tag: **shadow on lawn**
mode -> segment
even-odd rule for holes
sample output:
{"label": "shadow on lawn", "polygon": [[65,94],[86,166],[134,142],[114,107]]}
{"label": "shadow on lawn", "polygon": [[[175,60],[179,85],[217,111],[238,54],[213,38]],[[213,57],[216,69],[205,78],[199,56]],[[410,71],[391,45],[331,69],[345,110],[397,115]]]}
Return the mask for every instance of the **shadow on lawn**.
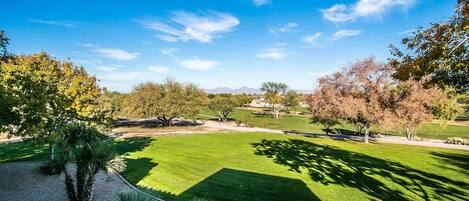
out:
{"label": "shadow on lawn", "polygon": [[[343,150],[330,146],[321,145],[301,140],[263,140],[259,143],[254,143],[252,147],[256,148],[255,154],[266,156],[273,159],[277,163],[287,166],[291,171],[300,172],[306,170],[313,181],[320,182],[326,185],[331,184],[335,184],[358,189],[363,192],[378,199],[385,200],[413,200],[412,196],[427,200],[439,200],[443,199],[452,200],[456,199],[467,200],[468,193],[459,189],[469,190],[469,184],[464,182],[452,180],[446,177],[422,171],[397,163],[369,156],[364,154]],[[410,198],[400,190],[391,187],[391,185],[383,183],[384,179],[387,183],[392,182],[392,185],[398,185],[413,194]],[[380,176],[380,180],[376,179]]]}
{"label": "shadow on lawn", "polygon": [[[445,163],[453,166],[457,168],[457,169],[452,168],[454,169],[454,171],[460,172],[464,174],[469,176],[469,156],[465,155],[458,154],[452,153],[432,152],[431,153],[432,155],[441,161]],[[442,168],[449,168],[451,167],[445,166]]]}
{"label": "shadow on lawn", "polygon": [[145,147],[149,146],[152,142],[156,141],[157,140],[147,137],[134,137],[130,138],[116,139],[111,141],[112,145],[113,146],[116,153],[120,155],[126,155],[132,152],[142,151]]}
{"label": "shadow on lawn", "polygon": [[0,162],[23,161],[28,160],[43,160],[48,158],[48,146],[43,144],[36,144],[32,142],[27,141],[23,142],[4,143],[0,144]]}
{"label": "shadow on lawn", "polygon": [[226,168],[223,168],[212,175],[211,175],[185,191],[179,195],[177,195],[167,192],[151,190],[147,188],[143,190],[166,200],[188,200],[193,200],[197,198],[206,200],[221,201],[283,201],[287,200],[302,201],[312,201],[321,200],[314,194],[313,194],[303,181],[296,179],[263,174]]}

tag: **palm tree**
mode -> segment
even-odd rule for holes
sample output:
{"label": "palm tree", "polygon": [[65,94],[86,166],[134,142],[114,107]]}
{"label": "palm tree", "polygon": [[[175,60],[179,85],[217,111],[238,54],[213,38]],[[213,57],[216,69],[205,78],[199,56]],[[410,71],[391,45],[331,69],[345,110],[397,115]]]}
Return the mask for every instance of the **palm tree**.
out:
{"label": "palm tree", "polygon": [[[99,132],[96,128],[80,123],[74,123],[61,130],[61,135],[56,144],[57,150],[57,156],[56,161],[59,165],[59,169],[65,174],[65,183],[68,197],[70,201],[92,201],[92,189],[96,174],[101,170],[107,170],[108,172],[117,171],[121,171],[126,168],[121,158],[115,158],[115,154],[110,146],[106,141],[106,136]],[[72,165],[67,165],[75,162],[76,170],[76,174],[75,178],[72,177],[69,170]]]}
{"label": "palm tree", "polygon": [[261,91],[265,93],[265,99],[269,104],[272,108],[274,112],[275,118],[278,119],[279,117],[280,110],[282,107],[283,100],[283,96],[286,92],[288,88],[288,86],[284,83],[268,82],[264,82],[261,87]]}

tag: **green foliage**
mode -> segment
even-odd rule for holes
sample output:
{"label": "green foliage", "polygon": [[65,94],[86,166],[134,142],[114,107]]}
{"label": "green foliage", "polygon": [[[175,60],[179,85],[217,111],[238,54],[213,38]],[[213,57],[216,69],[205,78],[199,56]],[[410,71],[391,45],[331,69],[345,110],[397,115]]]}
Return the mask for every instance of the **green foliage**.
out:
{"label": "green foliage", "polygon": [[264,99],[270,106],[273,109],[275,117],[277,120],[279,117],[280,110],[283,106],[283,101],[284,97],[283,97],[286,92],[288,88],[288,86],[284,83],[268,82],[264,82],[261,87],[261,91],[264,92]]}
{"label": "green foliage", "polygon": [[43,52],[39,54],[25,55],[18,56],[14,59],[0,64],[0,91],[3,92],[0,98],[5,103],[0,110],[0,131],[6,132],[10,135],[14,135],[28,137],[32,137],[49,141],[53,139],[58,135],[57,131],[67,123],[75,121],[82,121],[97,125],[103,125],[106,121],[106,114],[99,110],[97,102],[100,95],[100,91],[95,77],[91,76],[81,67],[76,67],[70,61],[60,62]]}
{"label": "green foliage", "polygon": [[431,111],[435,118],[439,119],[445,122],[455,120],[460,114],[464,113],[464,109],[458,101],[459,100],[461,100],[464,96],[464,94],[460,94],[456,93],[453,89],[447,88],[444,92],[445,96],[435,101],[434,102],[431,108],[432,111]]}
{"label": "green foliage", "polygon": [[467,0],[458,0],[454,15],[449,21],[442,23],[433,23],[430,27],[426,28],[418,27],[411,36],[402,39],[402,43],[407,49],[401,50],[391,45],[390,47],[393,57],[389,59],[389,63],[395,70],[394,77],[400,80],[416,79],[419,80],[428,80],[427,85],[435,85],[441,87],[449,86],[453,87],[459,92],[469,92],[469,70],[468,66],[469,58],[469,40],[469,26],[467,22],[469,15],[469,6]]}
{"label": "green foliage", "polygon": [[206,95],[203,90],[192,84],[183,84],[169,79],[161,84],[148,82],[137,86],[135,88],[127,97],[124,102],[124,110],[128,116],[140,118],[156,118],[162,121],[165,126],[171,125],[171,120],[175,118],[185,116],[192,117],[197,115],[206,102]]}
{"label": "green foliage", "polygon": [[296,108],[300,105],[300,96],[295,91],[291,90],[285,94],[285,95],[283,99],[283,104],[287,109],[287,111],[291,111],[289,110]]}
{"label": "green foliage", "polygon": [[[122,160],[116,159],[121,162],[115,162],[115,154],[110,144],[105,142],[107,137],[94,128],[81,123],[72,123],[61,129],[61,135],[55,145],[57,152],[57,156],[54,160],[55,166],[60,169],[65,176],[65,183],[68,197],[70,201],[90,201],[92,197],[92,192],[95,176],[99,170],[118,171],[122,171],[126,166],[122,164]],[[71,163],[76,164],[76,175],[74,179],[70,174],[67,165]]]}
{"label": "green foliage", "polygon": [[121,117],[125,117],[125,114],[123,110],[124,103],[125,97],[126,99],[126,94],[114,91],[110,92],[105,87],[102,91],[102,94],[99,101],[100,107],[102,111],[106,111],[113,119],[117,119]]}
{"label": "green foliage", "polygon": [[238,94],[234,96],[236,97],[235,98],[237,102],[239,107],[244,107],[250,104],[254,98],[253,96],[245,94]]}
{"label": "green foliage", "polygon": [[234,98],[232,97],[226,97],[218,96],[209,101],[208,106],[208,107],[212,112],[216,114],[219,119],[224,121],[225,123],[226,121],[229,116],[234,110],[238,104]]}

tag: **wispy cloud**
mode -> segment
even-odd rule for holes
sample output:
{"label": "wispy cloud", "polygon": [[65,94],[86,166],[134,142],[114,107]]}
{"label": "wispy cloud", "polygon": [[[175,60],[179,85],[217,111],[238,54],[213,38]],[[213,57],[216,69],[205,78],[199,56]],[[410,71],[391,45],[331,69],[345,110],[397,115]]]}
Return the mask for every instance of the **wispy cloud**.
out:
{"label": "wispy cloud", "polygon": [[333,34],[332,40],[338,40],[346,37],[350,37],[358,35],[361,33],[361,30],[353,30],[347,29],[343,29],[338,31]]}
{"label": "wispy cloud", "polygon": [[169,21],[156,20],[158,19],[150,20],[142,20],[137,22],[141,24],[146,28],[158,32],[157,37],[168,42],[186,41],[194,40],[205,43],[210,42],[215,38],[220,37],[221,33],[229,32],[241,22],[238,19],[230,14],[211,11],[199,14],[180,11],[172,12],[172,16]]}
{"label": "wispy cloud", "polygon": [[256,6],[261,6],[270,4],[273,2],[270,0],[252,0],[253,4]]}
{"label": "wispy cloud", "polygon": [[413,4],[414,0],[358,0],[355,4],[347,5],[342,4],[338,4],[334,5],[330,8],[321,10],[323,17],[327,20],[334,22],[343,22],[354,21],[358,18],[362,17],[379,16],[391,9],[395,7],[407,7]]}
{"label": "wispy cloud", "polygon": [[76,28],[79,23],[75,21],[59,21],[49,20],[33,19],[29,19],[29,21],[36,23],[48,25],[59,26],[71,28]]}
{"label": "wispy cloud", "polygon": [[259,58],[270,59],[279,60],[285,58],[287,54],[281,49],[279,48],[270,48],[272,49],[267,49],[267,51],[263,53],[258,54],[255,56]]}
{"label": "wispy cloud", "polygon": [[88,48],[97,53],[102,57],[114,59],[122,61],[132,60],[138,57],[140,53],[136,52],[129,52],[121,49],[113,48],[107,48],[99,47],[98,45],[90,44],[81,44],[81,46]]}
{"label": "wispy cloud", "polygon": [[302,38],[301,41],[308,43],[312,45],[316,44],[317,40],[319,39],[322,34],[318,32],[312,35],[309,35]]}
{"label": "wispy cloud", "polygon": [[411,34],[417,30],[415,29],[411,29],[403,31],[396,33],[399,35],[407,35]]}
{"label": "wispy cloud", "polygon": [[286,24],[281,26],[271,27],[269,28],[269,32],[271,33],[286,32],[290,32],[294,30],[294,28],[298,26],[298,24],[293,22],[290,22]]}
{"label": "wispy cloud", "polygon": [[168,67],[158,66],[152,66],[147,68],[149,69],[149,70],[155,73],[161,74],[169,72],[169,68]]}
{"label": "wispy cloud", "polygon": [[211,60],[207,60],[203,59],[193,58],[194,59],[182,60],[178,62],[179,64],[180,65],[186,68],[199,71],[205,71],[213,68],[220,64],[219,63],[219,62]]}
{"label": "wispy cloud", "polygon": [[99,66],[97,67],[96,67],[99,71],[104,72],[113,72],[117,70],[117,69],[116,67],[108,66]]}
{"label": "wispy cloud", "polygon": [[117,64],[112,64],[114,65],[102,66],[98,66],[95,68],[102,72],[108,72],[108,73],[116,71],[118,69],[123,67],[123,65]]}

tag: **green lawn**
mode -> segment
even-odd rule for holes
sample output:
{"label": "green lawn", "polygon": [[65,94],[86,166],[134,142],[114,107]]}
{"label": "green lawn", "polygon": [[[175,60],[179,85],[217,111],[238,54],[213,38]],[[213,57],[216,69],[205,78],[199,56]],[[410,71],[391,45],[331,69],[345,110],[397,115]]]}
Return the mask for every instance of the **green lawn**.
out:
{"label": "green lawn", "polygon": [[[270,115],[253,115],[251,110],[238,109],[232,114],[231,118],[244,122],[248,117],[250,126],[258,127],[262,127],[283,130],[291,130],[303,132],[325,133],[323,130],[323,126],[318,124],[309,124],[310,120],[308,116],[288,115],[284,116],[280,119],[275,119]],[[417,131],[417,135],[420,137],[438,139],[443,139],[445,140],[450,137],[458,137],[469,138],[469,126],[455,125],[448,125],[443,127],[435,123],[424,123]],[[383,131],[378,128],[373,128],[374,131],[394,135],[403,135],[404,133],[398,130],[388,131]],[[354,131],[353,125],[348,124],[336,127],[344,132]],[[213,114],[207,107],[202,110],[203,115],[213,116]],[[209,119],[206,117],[201,117],[204,119]]]}
{"label": "green lawn", "polygon": [[356,142],[262,133],[221,133],[215,134],[172,136],[165,136],[154,138],[133,138],[117,141],[116,146],[121,153],[127,153],[128,167],[123,174],[129,181],[141,187],[158,194],[166,200],[188,200],[194,197],[204,198],[208,200],[257,200],[261,201],[290,200],[459,200],[467,200],[469,196],[469,153],[464,151],[386,144],[364,144]]}
{"label": "green lawn", "polygon": [[[215,133],[210,134],[171,136],[163,136],[155,138],[129,138],[112,141],[118,153],[127,156],[127,168],[123,175],[132,183],[167,200],[189,200],[195,197],[211,200],[255,200],[259,201],[302,200],[469,200],[469,152],[465,151],[387,144],[365,144],[357,142],[262,133]],[[0,144],[0,163],[21,160],[45,160],[47,156],[47,146],[23,143]]]}

